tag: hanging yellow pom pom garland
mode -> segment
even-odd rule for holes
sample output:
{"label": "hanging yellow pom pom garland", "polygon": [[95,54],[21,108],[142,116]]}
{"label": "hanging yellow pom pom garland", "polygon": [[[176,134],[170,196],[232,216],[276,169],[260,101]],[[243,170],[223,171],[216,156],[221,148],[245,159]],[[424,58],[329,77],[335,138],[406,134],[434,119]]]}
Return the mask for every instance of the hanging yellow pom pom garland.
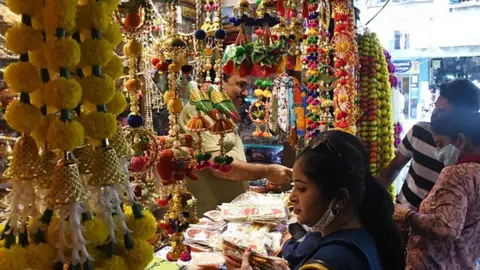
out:
{"label": "hanging yellow pom pom garland", "polygon": [[116,186],[125,184],[125,174],[120,170],[118,157],[114,149],[110,144],[108,139],[113,137],[117,131],[116,115],[107,111],[107,105],[115,96],[115,84],[113,78],[102,72],[102,66],[106,65],[113,57],[113,46],[109,41],[103,38],[101,34],[109,25],[109,15],[107,5],[104,1],[95,1],[80,7],[79,14],[86,14],[79,18],[80,25],[78,26],[80,30],[89,29],[91,33],[91,38],[87,38],[81,42],[82,56],[81,64],[84,68],[91,67],[91,74],[81,79],[85,101],[96,106],[96,111],[91,111],[81,117],[81,121],[85,127],[86,135],[93,140],[101,141],[101,146],[95,153],[89,185],[95,188],[97,196],[96,201],[99,208],[98,213],[102,213],[102,217],[106,221],[109,234],[106,244],[108,261],[115,256],[115,246],[118,240],[115,234],[115,229],[119,225],[123,238],[125,247],[129,249],[133,248],[133,240],[127,227],[119,195],[116,190]]}
{"label": "hanging yellow pom pom garland", "polygon": [[15,144],[11,164],[5,175],[11,179],[13,185],[12,198],[8,220],[0,236],[0,240],[5,240],[4,247],[0,249],[0,263],[4,269],[23,269],[27,268],[26,254],[29,241],[27,226],[29,216],[37,216],[36,196],[33,183],[36,178],[41,176],[45,173],[39,165],[40,161],[36,144],[33,138],[29,135],[38,127],[41,117],[40,110],[30,103],[30,94],[40,87],[42,83],[39,75],[34,65],[29,62],[28,51],[38,50],[42,44],[42,33],[32,27],[31,19],[37,11],[36,7],[42,2],[38,0],[18,1],[9,0],[6,5],[13,12],[22,16],[21,24],[13,27],[7,31],[6,42],[9,49],[13,52],[20,55],[20,61],[9,65],[5,70],[5,81],[12,91],[19,94],[20,98],[8,105],[5,115],[8,125],[23,135]]}

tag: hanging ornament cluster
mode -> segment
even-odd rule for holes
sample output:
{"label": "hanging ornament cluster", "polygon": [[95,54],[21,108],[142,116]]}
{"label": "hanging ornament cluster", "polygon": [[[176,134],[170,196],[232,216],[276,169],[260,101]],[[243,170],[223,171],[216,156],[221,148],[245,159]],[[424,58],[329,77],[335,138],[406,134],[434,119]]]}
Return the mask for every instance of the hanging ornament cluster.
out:
{"label": "hanging ornament cluster", "polygon": [[272,99],[270,113],[270,118],[269,122],[271,131],[275,133],[278,129],[279,132],[287,135],[290,145],[295,149],[299,150],[303,148],[304,141],[306,133],[306,101],[305,88],[303,88],[297,79],[286,74],[280,74],[275,79],[273,83]]}
{"label": "hanging ornament cluster", "polygon": [[308,0],[303,8],[303,13],[306,14],[306,29],[305,34],[306,38],[305,43],[304,55],[302,60],[307,69],[306,74],[306,83],[308,99],[307,100],[308,104],[307,108],[308,112],[307,116],[308,118],[308,124],[306,137],[309,138],[319,131],[320,125],[321,110],[319,96],[319,85],[320,81],[319,72],[319,31],[318,33],[319,25],[319,19],[318,4],[316,1]]}
{"label": "hanging ornament cluster", "polygon": [[277,2],[277,12],[280,19],[280,23],[274,27],[274,32],[276,36],[285,41],[285,45],[287,48],[288,56],[286,56],[286,70],[302,71],[301,50],[301,45],[304,39],[303,22],[302,14],[298,11],[301,5],[299,0],[290,0],[285,3],[281,0]]}
{"label": "hanging ornament cluster", "polygon": [[350,1],[342,0],[336,0],[332,2],[334,23],[335,21],[334,35],[332,40],[334,49],[335,73],[337,79],[334,92],[334,127],[341,130],[354,134],[356,133],[356,121],[360,116],[360,112],[355,103],[357,90],[356,87],[356,70],[358,63],[357,58],[358,50],[356,42],[356,36],[354,16],[354,10]]}
{"label": "hanging ornament cluster", "polygon": [[192,147],[193,139],[190,135],[181,135],[178,120],[179,115],[183,108],[183,102],[179,95],[179,90],[177,86],[177,81],[182,72],[189,73],[192,69],[188,62],[189,50],[187,44],[177,33],[177,3],[173,1],[166,1],[167,17],[166,37],[158,42],[157,49],[158,58],[161,63],[168,63],[167,73],[168,89],[163,96],[169,112],[169,135],[158,138],[162,149],[156,168],[163,185],[160,196],[157,201],[158,205],[168,208],[163,220],[159,223],[159,227],[168,232],[170,243],[173,249],[167,254],[167,259],[171,261],[181,260],[186,261],[191,260],[190,250],[184,244],[184,232],[190,224],[198,222],[195,209],[196,199],[186,189],[186,179],[197,180],[194,173],[195,165],[194,152]]}
{"label": "hanging ornament cluster", "polygon": [[[393,102],[395,99],[395,95],[399,94],[397,89],[398,83],[398,79],[395,75],[395,67],[392,61],[390,53],[386,50],[384,50],[384,53],[387,63],[389,75],[389,80],[392,91],[392,107],[394,107],[397,105]],[[402,112],[399,110],[395,110],[393,111],[394,133],[394,147],[396,148],[400,145],[403,128],[401,122],[401,116]]]}
{"label": "hanging ornament cluster", "polygon": [[247,0],[241,0],[233,7],[233,15],[229,20],[235,26],[240,26],[240,29],[234,44],[228,46],[223,57],[223,72],[226,74],[232,74],[236,72],[242,77],[245,77],[251,74],[252,64],[251,58],[249,56],[253,51],[253,46],[250,35],[247,34],[247,26],[254,26],[255,14],[253,8]]}
{"label": "hanging ornament cluster", "polygon": [[[273,136],[269,131],[270,113],[270,102],[272,98],[272,93],[270,89],[273,83],[269,80],[256,80],[255,84],[258,88],[254,90],[254,94],[257,99],[249,108],[249,116],[252,121],[256,126],[255,130],[252,134],[253,136],[257,136],[269,138]],[[264,131],[260,130],[263,125],[264,127]]]}
{"label": "hanging ornament cluster", "polygon": [[155,15],[154,7],[152,6],[150,1],[144,0],[130,0],[128,1],[121,1],[115,14],[117,22],[122,26],[122,31],[125,36],[131,38],[135,37],[139,37],[139,35],[147,34],[147,36],[151,32]]}
{"label": "hanging ornament cluster", "polygon": [[202,146],[202,133],[208,131],[212,124],[205,116],[209,115],[211,120],[216,118],[216,112],[214,109],[211,101],[208,94],[208,88],[210,84],[206,83],[200,88],[196,82],[192,80],[188,84],[187,88],[189,92],[190,99],[190,103],[196,107],[197,115],[189,120],[186,125],[187,130],[196,134],[198,139],[198,145],[195,151],[195,160],[197,161],[196,168],[197,170],[201,170],[212,167],[212,163],[210,161],[212,155],[204,150]]}
{"label": "hanging ornament cluster", "polygon": [[359,46],[361,65],[361,80],[360,105],[363,112],[364,113],[360,120],[360,135],[370,154],[370,169],[373,174],[378,176],[381,169],[385,167],[390,162],[393,157],[394,151],[393,125],[392,114],[391,94],[388,68],[383,49],[380,44],[378,39],[375,34],[367,31],[359,38]]}
{"label": "hanging ornament cluster", "polygon": [[217,62],[222,60],[215,55],[219,48],[215,47],[223,43],[223,41],[226,37],[226,31],[222,27],[220,13],[221,15],[221,3],[218,1],[208,1],[202,6],[202,1],[198,0],[196,5],[201,8],[196,10],[197,26],[199,29],[195,31],[196,45],[196,50],[198,53],[196,61],[196,67],[197,71],[196,73],[197,81],[209,83],[213,82],[213,71],[215,71],[217,82],[218,83],[220,66]]}
{"label": "hanging ornament cluster", "polygon": [[[195,81],[189,82],[188,87],[191,105],[194,105],[197,111],[197,116],[190,119],[186,126],[189,131],[197,134],[199,144],[195,154],[195,158],[197,162],[196,167],[202,169],[209,167],[225,172],[230,171],[233,158],[226,154],[224,138],[227,133],[235,132],[236,126],[233,121],[239,121],[240,117],[227,93],[223,89],[223,72],[222,68],[223,44],[226,33],[221,24],[221,2],[212,2],[204,5],[205,15],[203,24],[200,10],[197,10],[197,25],[201,28],[194,33],[197,40],[197,51],[200,51],[201,57],[196,60],[196,77],[197,81],[206,81],[199,87]],[[220,154],[214,158],[212,165],[210,162],[211,154],[205,152],[202,148],[202,137],[201,133],[207,130],[211,133],[219,136]],[[247,21],[248,16],[247,12],[241,16]],[[213,25],[209,26],[212,14],[213,16]],[[212,81],[212,71],[215,71],[215,77]],[[205,80],[203,80],[203,74],[205,74]]]}
{"label": "hanging ornament cluster", "polygon": [[269,0],[261,1],[255,12],[254,24],[260,27],[254,31],[258,39],[252,43],[249,36],[246,33],[246,21],[250,20],[253,13],[253,9],[246,0],[241,0],[234,8],[234,15],[231,19],[235,25],[238,20],[241,22],[241,29],[234,44],[227,46],[223,59],[223,72],[228,75],[236,73],[243,77],[250,76],[261,78],[278,73],[282,73],[286,65],[284,58],[286,54],[286,39],[275,39],[271,32],[270,28],[281,22],[277,15],[276,4]]}

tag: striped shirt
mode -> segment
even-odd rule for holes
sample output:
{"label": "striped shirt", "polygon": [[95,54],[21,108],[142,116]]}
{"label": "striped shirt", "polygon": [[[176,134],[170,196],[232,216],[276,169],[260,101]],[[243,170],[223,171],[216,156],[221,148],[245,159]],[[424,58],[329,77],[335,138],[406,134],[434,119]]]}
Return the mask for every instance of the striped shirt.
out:
{"label": "striped shirt", "polygon": [[422,201],[433,187],[438,178],[441,171],[444,167],[444,165],[436,156],[436,148],[430,128],[430,124],[425,122],[419,122],[411,128],[399,146],[398,151],[399,153],[408,158],[412,159],[411,165],[400,193],[397,197],[397,201],[402,204],[408,204],[415,209],[417,209]]}

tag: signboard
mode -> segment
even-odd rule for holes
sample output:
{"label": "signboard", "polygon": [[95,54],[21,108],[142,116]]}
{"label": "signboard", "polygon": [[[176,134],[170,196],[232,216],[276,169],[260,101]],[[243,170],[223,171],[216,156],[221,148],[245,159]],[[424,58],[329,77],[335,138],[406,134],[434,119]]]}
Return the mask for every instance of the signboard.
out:
{"label": "signboard", "polygon": [[394,60],[393,63],[395,67],[395,73],[400,74],[419,74],[420,72],[420,62],[418,61],[404,60]]}

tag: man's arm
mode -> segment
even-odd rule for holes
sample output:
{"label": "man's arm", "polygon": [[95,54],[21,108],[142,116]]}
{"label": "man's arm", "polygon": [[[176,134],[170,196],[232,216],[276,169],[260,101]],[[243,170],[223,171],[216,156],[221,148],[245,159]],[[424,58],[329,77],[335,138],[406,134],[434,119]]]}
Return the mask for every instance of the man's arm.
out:
{"label": "man's arm", "polygon": [[[268,165],[260,164],[253,164],[241,161],[234,160],[231,165],[232,169],[228,172],[220,172],[219,170],[211,169],[210,171],[214,176],[228,180],[235,181],[243,181],[254,180],[264,178],[268,175]],[[220,153],[217,152],[212,154],[212,159]]]}
{"label": "man's arm", "polygon": [[394,181],[397,177],[398,175],[405,166],[410,160],[410,158],[406,157],[400,153],[397,153],[395,157],[381,173],[380,176],[380,182],[384,188],[388,188]]}
{"label": "man's arm", "polygon": [[[290,169],[286,167],[280,165],[272,164],[254,164],[236,160],[231,163],[232,169],[228,172],[221,172],[214,169],[210,169],[211,174],[216,177],[221,178],[232,181],[248,181],[266,178],[270,181],[276,184],[284,184],[291,180],[291,176],[292,174]],[[214,152],[216,153],[212,153],[212,159],[219,154],[219,152]]]}
{"label": "man's arm", "polygon": [[386,189],[394,182],[398,175],[405,166],[410,160],[413,156],[413,152],[414,150],[412,145],[413,137],[413,126],[408,132],[398,147],[398,149],[394,159],[391,161],[385,169],[381,171],[380,178],[380,182]]}

